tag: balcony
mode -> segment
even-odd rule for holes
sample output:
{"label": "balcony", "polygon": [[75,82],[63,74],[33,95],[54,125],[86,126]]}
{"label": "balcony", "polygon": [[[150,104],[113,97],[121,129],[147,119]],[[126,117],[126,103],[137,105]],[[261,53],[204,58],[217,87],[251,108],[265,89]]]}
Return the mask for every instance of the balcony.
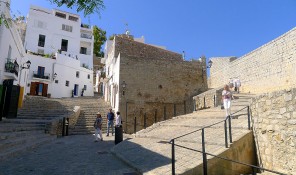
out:
{"label": "balcony", "polygon": [[7,59],[7,62],[5,64],[5,72],[15,74],[17,77],[18,75],[19,70],[19,66],[18,64],[15,60]]}
{"label": "balcony", "polygon": [[48,73],[41,74],[37,71],[33,71],[33,78],[36,78],[46,80],[50,80],[50,74]]}
{"label": "balcony", "polygon": [[81,33],[81,38],[90,39],[92,39],[92,35],[91,34]]}

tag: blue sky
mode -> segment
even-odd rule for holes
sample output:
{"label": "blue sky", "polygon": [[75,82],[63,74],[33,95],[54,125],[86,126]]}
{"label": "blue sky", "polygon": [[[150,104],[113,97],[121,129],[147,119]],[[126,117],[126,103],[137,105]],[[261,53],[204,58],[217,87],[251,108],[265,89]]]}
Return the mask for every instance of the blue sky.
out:
{"label": "blue sky", "polygon": [[[101,18],[95,13],[83,19],[83,22],[98,26],[107,31],[107,36],[124,33],[126,28],[124,23],[128,23],[131,34],[137,37],[145,36],[146,43],[166,46],[168,50],[180,53],[184,50],[186,54],[186,59],[197,58],[204,54],[206,57],[227,56],[235,56],[239,57],[278,37],[296,26],[296,0],[191,0],[184,0],[180,1],[174,0],[105,0],[106,9],[101,12]],[[28,12],[30,4],[36,5],[48,8],[58,8],[47,0],[12,0],[11,9],[14,14],[21,14],[26,16]],[[74,9],[69,9],[63,7],[58,9],[76,13]]]}

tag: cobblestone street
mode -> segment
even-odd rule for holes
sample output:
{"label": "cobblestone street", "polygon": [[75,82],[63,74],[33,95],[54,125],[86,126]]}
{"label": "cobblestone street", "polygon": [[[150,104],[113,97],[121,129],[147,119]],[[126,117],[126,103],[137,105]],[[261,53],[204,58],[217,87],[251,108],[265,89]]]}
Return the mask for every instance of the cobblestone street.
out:
{"label": "cobblestone street", "polygon": [[59,175],[63,174],[72,175],[136,175],[134,170],[124,163],[119,160],[111,154],[110,150],[114,145],[114,136],[110,137],[103,136],[105,141],[94,142],[94,136],[90,135],[79,135],[77,136],[69,136],[57,139],[51,143],[42,146],[37,149],[14,158],[6,160],[0,163],[0,175]]}

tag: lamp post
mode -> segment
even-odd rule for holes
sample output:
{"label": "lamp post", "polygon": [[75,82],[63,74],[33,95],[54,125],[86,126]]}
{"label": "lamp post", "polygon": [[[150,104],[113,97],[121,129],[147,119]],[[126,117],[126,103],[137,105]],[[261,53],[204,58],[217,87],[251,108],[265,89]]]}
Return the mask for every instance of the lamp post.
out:
{"label": "lamp post", "polygon": [[126,86],[127,85],[124,80],[121,85],[122,87],[122,96],[126,95],[125,94]]}
{"label": "lamp post", "polygon": [[53,81],[56,79],[57,75],[57,73],[54,73],[53,77]]}
{"label": "lamp post", "polygon": [[28,61],[22,64],[20,68],[20,72],[19,83],[20,86],[21,77],[22,79],[21,74],[23,69],[30,69],[30,68],[31,63],[29,59]]}

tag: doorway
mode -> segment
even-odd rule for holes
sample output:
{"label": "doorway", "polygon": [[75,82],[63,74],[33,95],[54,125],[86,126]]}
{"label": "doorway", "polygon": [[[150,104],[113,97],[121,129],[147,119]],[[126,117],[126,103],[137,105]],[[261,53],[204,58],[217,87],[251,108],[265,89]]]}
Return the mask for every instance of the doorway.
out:
{"label": "doorway", "polygon": [[78,84],[74,84],[74,96],[78,96],[78,91],[79,85]]}
{"label": "doorway", "polygon": [[30,95],[41,96],[47,97],[48,89],[48,84],[44,83],[36,82],[31,82],[30,93]]}

